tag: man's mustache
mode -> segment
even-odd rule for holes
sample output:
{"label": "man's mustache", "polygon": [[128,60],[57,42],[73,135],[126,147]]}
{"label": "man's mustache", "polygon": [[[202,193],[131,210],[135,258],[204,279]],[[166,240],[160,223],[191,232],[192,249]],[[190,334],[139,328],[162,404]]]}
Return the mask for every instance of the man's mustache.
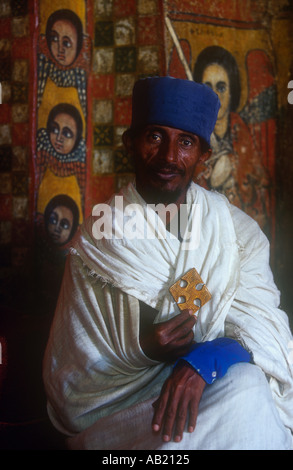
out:
{"label": "man's mustache", "polygon": [[158,173],[162,172],[167,173],[175,173],[183,175],[185,172],[184,168],[178,167],[179,166],[175,164],[171,164],[161,163],[163,164],[150,165],[149,168],[152,172]]}

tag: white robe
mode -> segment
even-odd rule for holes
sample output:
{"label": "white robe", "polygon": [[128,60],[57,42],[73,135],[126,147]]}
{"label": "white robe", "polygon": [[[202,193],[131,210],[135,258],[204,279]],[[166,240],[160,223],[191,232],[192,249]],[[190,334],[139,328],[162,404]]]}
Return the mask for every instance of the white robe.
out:
{"label": "white robe", "polygon": [[[287,317],[279,308],[279,293],[275,286],[269,264],[269,245],[266,238],[252,219],[229,203],[223,196],[192,184],[187,195],[187,203],[191,214],[195,207],[200,207],[200,218],[196,219],[200,226],[200,244],[193,249],[183,249],[183,244],[174,238],[149,240],[103,239],[98,241],[93,238],[93,217],[87,220],[75,240],[68,261],[44,361],[44,381],[48,397],[48,412],[53,423],[60,431],[73,438],[99,425],[101,418],[111,423],[111,415],[143,407],[158,395],[164,381],[170,373],[172,367],[146,358],[139,344],[139,299],[158,310],[156,321],[163,321],[180,312],[169,292],[169,287],[193,266],[197,269],[212,295],[212,299],[200,309],[194,332],[196,341],[203,341],[226,335],[242,342],[253,353],[254,361],[268,378],[271,393],[283,425],[291,436],[293,425],[293,370],[290,358],[290,347],[292,339]],[[145,211],[146,205],[133,186],[129,185],[120,192],[126,204],[140,204]],[[117,429],[113,434],[113,445],[119,446],[119,433]],[[109,442],[99,444],[100,448],[112,448]],[[115,197],[109,203],[114,209]]]}

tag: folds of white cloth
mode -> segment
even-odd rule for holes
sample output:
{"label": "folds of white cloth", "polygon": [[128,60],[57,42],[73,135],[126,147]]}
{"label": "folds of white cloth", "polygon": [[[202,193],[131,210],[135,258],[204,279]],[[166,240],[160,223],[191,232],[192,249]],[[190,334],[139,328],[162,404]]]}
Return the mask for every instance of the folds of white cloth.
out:
{"label": "folds of white cloth", "polygon": [[[285,429],[291,434],[293,426],[293,374],[289,350],[292,338],[286,315],[279,308],[279,296],[269,265],[269,246],[266,238],[252,219],[233,206],[222,196],[192,184],[187,195],[188,222],[187,230],[190,234],[196,224],[197,243],[187,245],[173,236],[130,239],[126,237],[97,239],[93,230],[95,218],[90,216],[75,239],[69,257],[44,360],[44,381],[48,398],[48,410],[52,421],[59,430],[76,439],[88,429],[93,429],[105,420],[114,422],[119,413],[127,413],[142,406],[142,412],[159,393],[163,383],[170,371],[170,366],[152,360],[145,356],[139,344],[139,300],[158,310],[155,322],[164,321],[180,312],[169,292],[169,287],[188,270],[195,266],[212,295],[212,299],[200,309],[194,332],[196,341],[211,340],[220,336],[229,336],[238,340],[252,352],[256,364],[267,378],[272,399]],[[125,205],[133,204],[142,208],[140,214],[148,227],[155,221],[160,230],[160,222],[154,213],[148,218],[149,209],[131,184],[120,192]],[[115,196],[109,201],[110,217],[115,214],[117,220],[124,220],[116,212]],[[224,419],[220,402],[217,408],[218,420]],[[114,441],[120,433],[123,443],[123,429],[112,432]],[[220,387],[225,377],[211,386]],[[127,219],[132,218],[128,210]]]}
{"label": "folds of white cloth", "polygon": [[290,430],[284,427],[274,403],[266,378],[258,366],[242,363],[233,366],[229,369],[225,377],[212,385],[206,387],[200,403],[196,428],[192,433],[185,431],[181,442],[164,442],[162,438],[162,432],[156,433],[152,432],[151,424],[153,412],[153,400],[149,400],[99,420],[90,427],[76,436],[67,439],[68,448],[76,450],[158,450],[164,451],[173,450],[292,450],[292,436]]}

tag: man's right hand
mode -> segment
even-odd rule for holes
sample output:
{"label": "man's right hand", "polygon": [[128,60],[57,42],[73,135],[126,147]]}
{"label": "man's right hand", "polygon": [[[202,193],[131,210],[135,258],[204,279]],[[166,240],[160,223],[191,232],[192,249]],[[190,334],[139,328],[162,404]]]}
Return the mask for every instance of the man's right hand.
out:
{"label": "man's right hand", "polygon": [[162,362],[171,362],[186,354],[194,342],[194,337],[193,328],[196,322],[196,317],[193,315],[191,310],[186,309],[173,318],[162,323],[152,324],[147,331],[141,332],[140,337],[140,343],[144,353],[150,358]]}

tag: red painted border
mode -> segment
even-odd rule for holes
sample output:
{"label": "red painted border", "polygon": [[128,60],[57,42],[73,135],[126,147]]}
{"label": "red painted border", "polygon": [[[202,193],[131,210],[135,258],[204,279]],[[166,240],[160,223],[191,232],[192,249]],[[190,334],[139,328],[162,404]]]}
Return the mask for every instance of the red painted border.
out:
{"label": "red painted border", "polygon": [[29,105],[30,109],[29,118],[29,147],[28,151],[29,155],[29,221],[32,235],[34,241],[34,233],[35,211],[36,202],[35,179],[35,169],[34,160],[36,140],[37,116],[37,53],[36,55],[37,47],[37,42],[39,31],[39,5],[38,0],[29,0],[29,26],[30,36],[29,59]]}
{"label": "red painted border", "polygon": [[[93,134],[92,115],[93,91],[93,77],[92,66],[90,70],[87,83],[87,130],[86,141],[87,145],[86,158],[86,185],[85,192],[84,213],[85,219],[91,214],[92,206],[92,184],[91,180],[92,158]],[[88,34],[92,41],[92,55],[93,53],[94,23],[94,7],[93,0],[85,0],[86,6],[86,17],[87,29],[86,33]]]}

